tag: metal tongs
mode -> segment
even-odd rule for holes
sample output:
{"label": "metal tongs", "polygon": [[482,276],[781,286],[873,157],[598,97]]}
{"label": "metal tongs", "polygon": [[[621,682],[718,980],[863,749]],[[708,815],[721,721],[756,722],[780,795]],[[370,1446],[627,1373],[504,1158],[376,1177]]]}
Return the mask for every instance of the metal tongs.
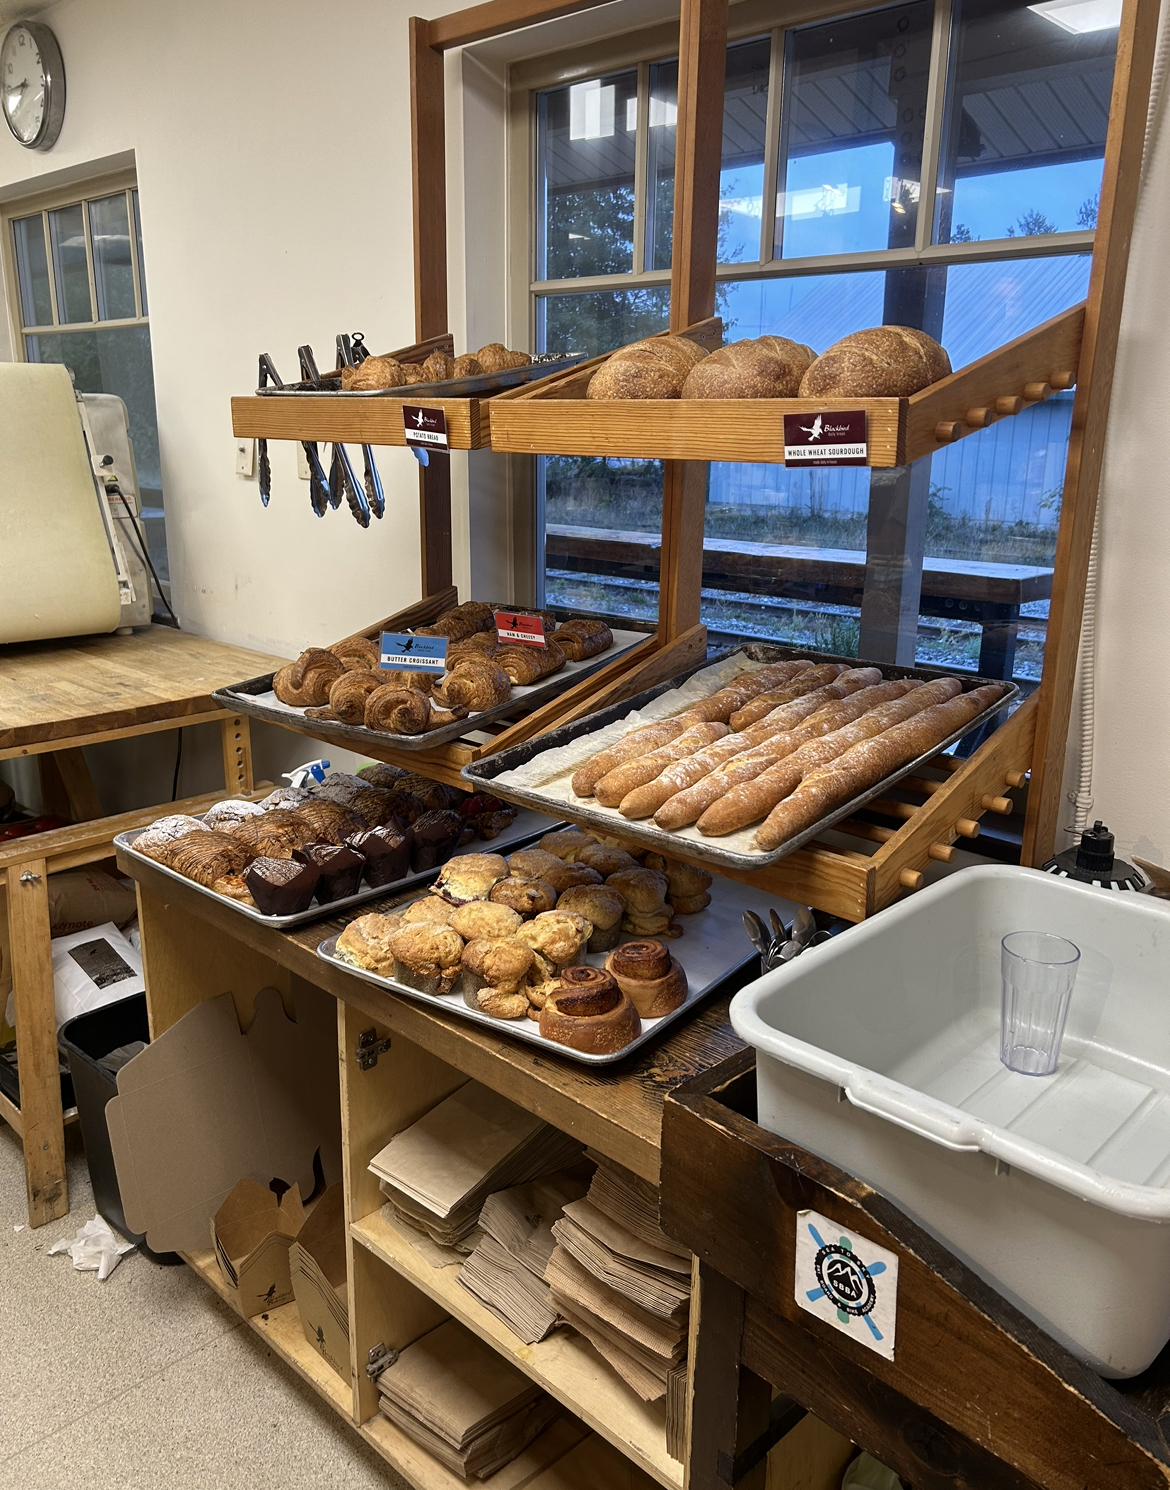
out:
{"label": "metal tongs", "polygon": [[767,971],[784,965],[811,947],[823,945],[839,928],[819,930],[814,913],[810,907],[800,906],[796,911],[790,924],[786,927],[775,908],[770,908],[771,935],[757,914],[749,910],[742,913],[746,932],[761,957],[763,969]]}
{"label": "metal tongs", "polygon": [[[310,496],[313,509],[318,516],[323,516],[327,506],[327,482],[317,451],[316,442],[301,442],[310,468]],[[262,503],[267,508],[271,494],[271,470],[266,439],[259,439],[258,446],[259,486]],[[258,387],[262,389],[270,385],[279,389],[285,386],[277,371],[270,354],[262,353],[259,359]]]}
{"label": "metal tongs", "polygon": [[[369,508],[375,518],[382,518],[385,510],[384,495],[372,448],[369,444],[362,444],[364,464],[364,488]],[[364,344],[363,333],[355,332],[352,337],[344,333],[338,335],[336,339],[338,368],[357,366],[370,355]]]}
{"label": "metal tongs", "polygon": [[[333,509],[339,507],[343,493],[356,521],[364,528],[368,528],[371,517],[370,506],[364,490],[360,487],[349,456],[343,444],[335,441],[332,447],[332,459],[326,487],[326,500]],[[311,346],[306,344],[298,348],[302,379],[319,388],[321,381]]]}

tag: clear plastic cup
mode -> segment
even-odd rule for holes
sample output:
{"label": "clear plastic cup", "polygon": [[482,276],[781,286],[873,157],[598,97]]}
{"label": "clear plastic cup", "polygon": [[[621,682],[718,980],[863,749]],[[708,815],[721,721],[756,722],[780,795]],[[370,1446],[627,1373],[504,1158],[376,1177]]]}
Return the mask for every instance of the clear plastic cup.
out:
{"label": "clear plastic cup", "polygon": [[1057,1069],[1063,1035],[1081,952],[1072,942],[1049,933],[1019,930],[1004,937],[1001,944],[1002,998],[1001,1027],[1001,1062],[1010,1070],[1024,1075],[1050,1075]]}

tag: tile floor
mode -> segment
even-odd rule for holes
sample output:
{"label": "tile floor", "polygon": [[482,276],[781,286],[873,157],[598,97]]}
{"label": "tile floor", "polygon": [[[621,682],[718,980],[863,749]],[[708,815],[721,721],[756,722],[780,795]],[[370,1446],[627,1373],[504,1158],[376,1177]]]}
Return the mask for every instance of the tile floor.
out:
{"label": "tile floor", "polygon": [[69,1255],[47,1256],[50,1244],[73,1233],[95,1213],[77,1128],[69,1129],[69,1181],[72,1209],[66,1218],[34,1231],[27,1222],[21,1142],[0,1120],[0,1490],[206,1490],[313,1490],[344,1486],[346,1490],[406,1490],[404,1483],[186,1267],[163,1267],[132,1251],[105,1283],[73,1269]]}

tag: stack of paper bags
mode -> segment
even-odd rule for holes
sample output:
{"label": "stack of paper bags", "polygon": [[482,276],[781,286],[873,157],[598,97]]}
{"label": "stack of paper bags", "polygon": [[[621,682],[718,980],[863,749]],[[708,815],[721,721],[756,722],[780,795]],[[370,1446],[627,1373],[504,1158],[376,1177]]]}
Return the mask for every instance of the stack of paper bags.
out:
{"label": "stack of paper bags", "polygon": [[402,1351],[395,1362],[378,1377],[381,1410],[396,1425],[458,1475],[487,1478],[517,1457],[559,1412],[559,1404],[495,1350],[454,1320],[447,1321]]}
{"label": "stack of paper bags", "polygon": [[589,1167],[585,1165],[489,1195],[481,1210],[479,1224],[484,1236],[461,1269],[458,1281],[527,1345],[544,1339],[559,1322],[559,1315],[544,1274],[555,1247],[552,1225],[559,1219],[566,1204],[586,1196],[590,1177]]}
{"label": "stack of paper bags", "polygon": [[494,1191],[524,1183],[561,1168],[581,1155],[581,1144],[477,1082],[469,1082],[399,1134],[369,1162],[369,1170],[377,1176],[398,1217],[427,1233],[436,1245],[456,1249],[474,1231],[484,1199]]}
{"label": "stack of paper bags", "polygon": [[544,1275],[554,1303],[565,1321],[580,1332],[644,1401],[656,1401],[666,1396],[669,1373],[685,1358],[690,1294],[691,1256],[662,1233],[657,1220],[657,1193],[651,1186],[599,1156],[600,1164],[585,1200],[569,1202],[552,1229],[556,1243]]}

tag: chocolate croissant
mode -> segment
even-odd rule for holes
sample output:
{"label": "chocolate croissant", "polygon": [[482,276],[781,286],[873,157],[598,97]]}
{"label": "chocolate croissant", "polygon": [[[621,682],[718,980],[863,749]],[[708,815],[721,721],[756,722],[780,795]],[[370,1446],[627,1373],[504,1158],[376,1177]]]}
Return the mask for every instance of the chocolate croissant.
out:
{"label": "chocolate croissant", "polygon": [[175,871],[209,888],[220,878],[239,874],[254,855],[234,835],[221,832],[201,831],[189,833],[175,842],[162,862]]}
{"label": "chocolate croissant", "polygon": [[309,648],[302,652],[296,661],[277,671],[273,678],[273,690],[280,701],[294,707],[323,706],[328,703],[330,687],[344,671],[344,665],[332,651],[320,648]]}
{"label": "chocolate croissant", "polygon": [[565,665],[566,655],[550,636],[543,648],[521,644],[500,647],[495,659],[508,675],[515,687],[534,684],[560,670]]}
{"label": "chocolate croissant", "polygon": [[613,637],[610,628],[603,622],[590,618],[574,618],[553,632],[551,639],[562,649],[569,660],[580,661],[596,656],[612,645]]}
{"label": "chocolate croissant", "polygon": [[327,706],[323,708],[311,708],[306,711],[308,718],[332,720],[352,725],[361,725],[364,721],[366,701],[371,693],[384,685],[381,674],[362,669],[344,672],[331,686]]}
{"label": "chocolate croissant", "polygon": [[511,696],[511,682],[506,672],[492,659],[485,655],[480,657],[463,656],[434,688],[434,698],[439,705],[446,708],[463,707],[472,712],[482,711],[504,702]]}
{"label": "chocolate croissant", "polygon": [[430,726],[431,707],[428,695],[415,688],[405,688],[390,684],[384,684],[369,695],[366,701],[364,722],[367,728],[388,733],[412,735],[424,733]]}

